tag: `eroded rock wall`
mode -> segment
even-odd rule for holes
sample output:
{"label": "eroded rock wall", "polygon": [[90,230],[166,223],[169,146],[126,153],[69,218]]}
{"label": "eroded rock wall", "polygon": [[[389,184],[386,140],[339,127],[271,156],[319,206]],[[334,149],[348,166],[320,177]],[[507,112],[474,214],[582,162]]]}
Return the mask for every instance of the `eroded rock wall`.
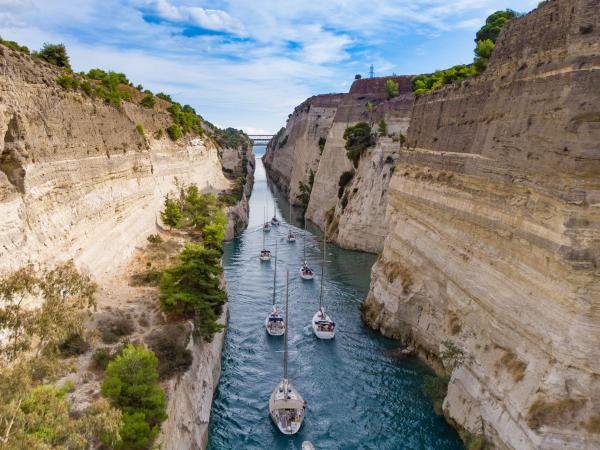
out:
{"label": "eroded rock wall", "polygon": [[400,150],[388,192],[390,232],[372,274],[371,289],[363,311],[369,324],[383,333],[411,344],[435,365],[444,364],[451,377],[443,407],[447,418],[471,432],[484,435],[501,449],[591,449],[600,447],[600,298],[600,30],[600,0],[556,0],[543,3],[537,10],[508,24],[499,37],[490,66],[482,76],[419,98],[415,104],[408,134],[408,148]]}

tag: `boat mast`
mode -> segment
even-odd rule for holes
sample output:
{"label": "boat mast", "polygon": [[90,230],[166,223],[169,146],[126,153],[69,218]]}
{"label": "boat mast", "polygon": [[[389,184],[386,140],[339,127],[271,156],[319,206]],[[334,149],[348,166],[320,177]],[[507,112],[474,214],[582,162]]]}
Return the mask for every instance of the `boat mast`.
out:
{"label": "boat mast", "polygon": [[321,284],[320,288],[319,305],[320,310],[323,306],[323,290],[324,270],[324,266],[326,254],[326,246],[327,236],[326,231],[327,233],[327,227],[325,227],[324,235],[323,248],[323,256],[321,264]]}
{"label": "boat mast", "polygon": [[[285,384],[287,384],[288,374],[288,331],[289,327],[288,320],[288,314],[289,280],[289,270],[286,270],[286,292],[285,313],[284,350],[284,376]],[[285,388],[285,399],[289,398],[288,397],[287,386]]]}
{"label": "boat mast", "polygon": [[276,240],[274,264],[275,264],[274,268],[273,287],[273,302],[272,300],[273,306],[275,306],[276,298],[276,278],[277,258],[277,240]]}
{"label": "boat mast", "polygon": [[306,259],[306,219],[304,219],[304,234],[303,238],[304,252],[304,264],[306,265],[307,260]]}

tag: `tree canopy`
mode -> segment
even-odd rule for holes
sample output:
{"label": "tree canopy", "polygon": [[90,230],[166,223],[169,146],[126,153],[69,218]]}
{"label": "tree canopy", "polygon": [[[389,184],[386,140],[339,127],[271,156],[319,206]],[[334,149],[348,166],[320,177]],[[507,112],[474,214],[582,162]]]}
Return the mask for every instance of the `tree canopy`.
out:
{"label": "tree canopy", "polygon": [[34,56],[38,57],[42,59],[51,64],[71,70],[70,60],[68,55],[64,44],[56,44],[44,43],[42,49],[34,53]]}
{"label": "tree canopy", "polygon": [[519,14],[513,10],[508,9],[496,11],[487,18],[485,23],[476,34],[475,42],[484,41],[488,39],[495,43],[504,25],[510,20],[518,16]]}

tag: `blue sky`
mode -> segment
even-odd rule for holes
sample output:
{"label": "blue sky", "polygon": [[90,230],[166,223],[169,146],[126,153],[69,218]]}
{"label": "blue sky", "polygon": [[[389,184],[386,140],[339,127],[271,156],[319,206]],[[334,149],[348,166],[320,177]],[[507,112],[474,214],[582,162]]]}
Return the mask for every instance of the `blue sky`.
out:
{"label": "blue sky", "polygon": [[104,0],[0,0],[0,36],[37,49],[45,42],[62,42],[66,44],[75,70],[88,70],[94,67],[126,73],[132,81],[156,92],[161,91],[171,94],[178,102],[190,104],[208,120],[222,127],[231,126],[253,132],[274,132],[285,124],[287,116],[297,104],[313,94],[347,91],[356,73],[367,75],[370,64],[374,65],[376,75],[422,73],[472,61],[474,34],[491,12],[508,7],[525,13],[537,5],[538,0],[303,0],[132,0],[126,1]]}

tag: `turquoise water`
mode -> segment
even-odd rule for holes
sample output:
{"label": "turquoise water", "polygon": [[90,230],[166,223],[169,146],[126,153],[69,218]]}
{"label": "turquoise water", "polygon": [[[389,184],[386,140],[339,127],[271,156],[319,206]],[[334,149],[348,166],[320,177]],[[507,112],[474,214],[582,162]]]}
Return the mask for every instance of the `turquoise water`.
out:
{"label": "turquoise water", "polygon": [[[286,243],[287,223],[266,234],[267,246],[273,251],[277,239],[280,261],[278,268],[278,298],[284,301],[285,267],[290,269],[290,345],[289,378],[308,402],[306,418],[299,434],[293,437],[281,435],[268,417],[268,399],[271,392],[282,377],[282,338],[269,337],[264,330],[264,319],[270,310],[273,262],[261,264],[257,256],[263,244],[261,226],[266,205],[269,218],[273,213],[274,196],[268,189],[261,160],[257,160],[256,181],[250,204],[250,225],[242,235],[225,247],[224,262],[229,294],[230,320],[222,361],[222,375],[213,405],[209,436],[209,450],[242,449],[270,450],[285,449],[300,449],[302,441],[311,440],[318,450],[385,449],[426,449],[447,450],[464,448],[455,431],[434,413],[430,402],[421,392],[420,383],[429,370],[416,359],[395,360],[385,353],[398,344],[373,332],[361,323],[358,306],[368,292],[370,270],[375,256],[343,250],[329,244],[324,287],[327,310],[338,325],[335,341],[319,341],[311,334],[310,321],[318,306],[319,276],[312,282],[303,282],[297,274],[302,258],[302,238],[294,244]],[[321,244],[318,238],[309,232],[307,236],[308,257],[310,264],[319,275]],[[288,205],[280,198],[275,198],[279,216],[290,222]],[[296,227],[302,226],[298,216],[294,214],[291,221]]]}

